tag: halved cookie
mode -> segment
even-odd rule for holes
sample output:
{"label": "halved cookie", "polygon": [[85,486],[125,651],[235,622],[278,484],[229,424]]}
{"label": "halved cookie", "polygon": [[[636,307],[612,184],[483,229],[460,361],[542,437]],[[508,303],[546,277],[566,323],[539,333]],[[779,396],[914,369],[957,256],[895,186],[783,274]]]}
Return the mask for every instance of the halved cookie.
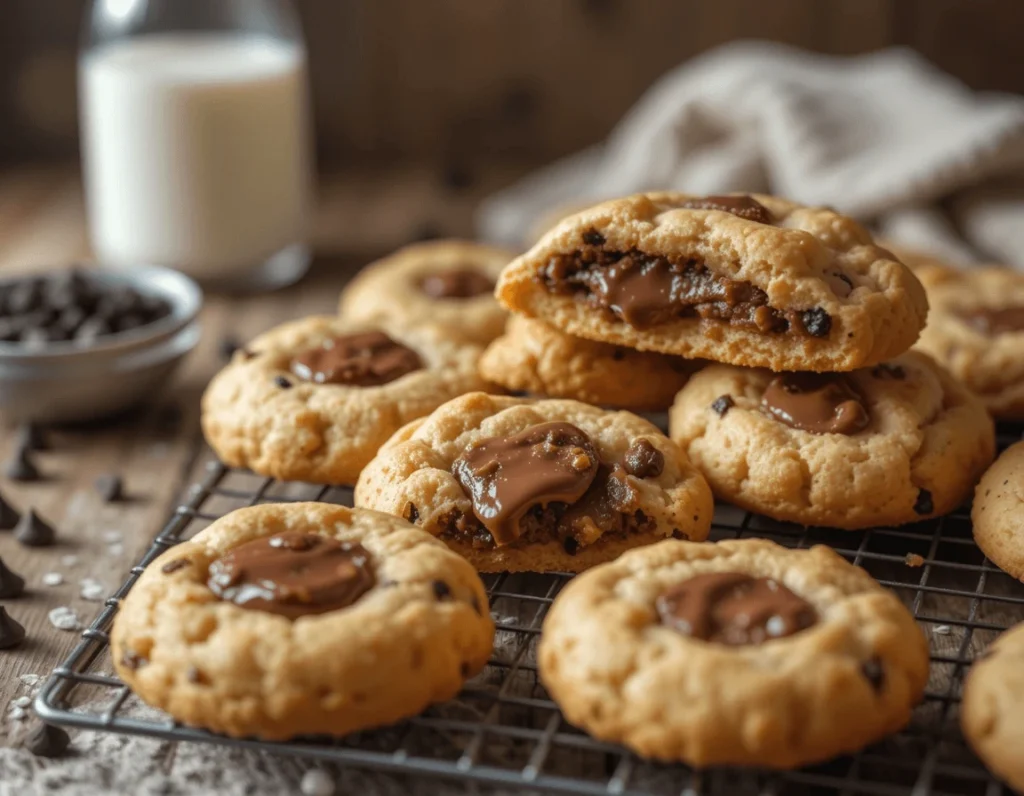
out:
{"label": "halved cookie", "polygon": [[396,433],[361,474],[355,490],[355,504],[404,517],[438,537],[482,571],[579,571],[615,557],[627,549],[674,536],[701,541],[708,535],[713,508],[710,489],[679,448],[650,423],[628,412],[610,412],[569,400],[536,401],[474,393],[454,400]]}
{"label": "halved cookie", "polygon": [[689,376],[703,364],[664,355],[578,338],[560,331],[541,321],[515,315],[509,319],[504,335],[493,341],[481,357],[479,364],[480,375],[486,380],[512,390],[550,397],[571,399],[599,405],[635,410],[662,410],[668,407]]}
{"label": "halved cookie", "polygon": [[563,220],[502,272],[496,295],[507,308],[540,319],[570,334],[595,340],[681,356],[777,370],[844,371],[875,364],[903,352],[913,344],[925,322],[927,305],[923,289],[909,269],[873,242],[868,232],[853,220],[827,209],[809,208],[769,196],[699,197],[676,193],[650,193],[603,203]]}
{"label": "halved cookie", "polygon": [[202,427],[207,440],[223,462],[281,479],[350,485],[380,446],[402,425],[426,414],[457,395],[487,387],[475,370],[480,348],[454,341],[435,326],[400,327],[319,316],[284,324],[254,339],[212,380],[202,399]]}
{"label": "halved cookie", "polygon": [[121,604],[111,633],[112,659],[119,676],[146,702],[167,712],[180,721],[230,735],[280,739],[305,734],[342,734],[392,723],[456,695],[465,680],[481,670],[491,653],[494,630],[483,585],[472,567],[433,538],[396,517],[321,503],[266,504],[234,511],[153,561]]}
{"label": "halved cookie", "polygon": [[925,354],[910,352],[889,362],[845,374],[775,374],[766,370],[714,364],[695,374],[679,394],[670,413],[670,436],[685,450],[710,483],[718,498],[782,521],[845,529],[904,524],[947,513],[965,502],[995,453],[994,425],[978,399]]}
{"label": "halved cookie", "polygon": [[470,241],[456,240],[439,240],[409,245],[365,267],[352,281],[341,296],[339,310],[342,317],[350,321],[381,322],[402,326],[413,326],[429,323],[439,326],[453,339],[484,345],[502,333],[507,314],[494,298],[494,285],[501,271],[515,255],[512,251]]}

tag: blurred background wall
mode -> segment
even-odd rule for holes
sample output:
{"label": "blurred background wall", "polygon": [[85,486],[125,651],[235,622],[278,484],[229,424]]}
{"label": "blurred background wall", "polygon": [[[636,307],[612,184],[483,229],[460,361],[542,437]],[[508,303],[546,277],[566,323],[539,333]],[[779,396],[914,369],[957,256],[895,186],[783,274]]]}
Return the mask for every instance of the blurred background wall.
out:
{"label": "blurred background wall", "polygon": [[[1024,92],[1024,60],[1020,40],[1024,24],[1024,0],[297,0],[310,52],[319,166],[327,172],[351,163],[437,162],[457,171],[481,158],[529,164],[543,162],[599,140],[657,76],[689,57],[736,38],[767,38],[827,53],[853,54],[897,44],[912,47],[974,88]],[[0,0],[0,160],[19,163],[44,160],[69,161],[77,157],[75,54],[84,0]]]}

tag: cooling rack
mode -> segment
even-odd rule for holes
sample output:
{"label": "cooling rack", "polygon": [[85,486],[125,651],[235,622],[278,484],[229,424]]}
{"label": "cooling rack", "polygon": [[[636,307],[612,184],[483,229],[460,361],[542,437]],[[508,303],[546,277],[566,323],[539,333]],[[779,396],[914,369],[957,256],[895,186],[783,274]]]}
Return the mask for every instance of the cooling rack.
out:
{"label": "cooling rack", "polygon": [[[39,693],[35,709],[45,721],[67,726],[181,741],[217,743],[415,777],[436,777],[464,785],[467,793],[513,792],[635,796],[815,796],[819,794],[897,796],[998,796],[1010,793],[988,774],[964,743],[957,720],[963,678],[975,658],[1004,629],[1024,619],[1024,587],[987,561],[972,541],[968,509],[914,525],[852,533],[784,525],[725,505],[717,506],[711,538],[766,537],[793,548],[826,543],[892,589],[904,600],[929,638],[932,664],[928,689],[908,728],[858,753],[797,771],[778,773],[739,769],[692,770],[682,766],[649,763],[615,745],[597,741],[568,725],[536,677],[535,647],[546,610],[570,575],[505,574],[484,576],[498,630],[493,657],[485,671],[469,682],[458,698],[392,728],[356,734],[340,740],[310,738],[284,743],[231,739],[181,725],[161,714],[130,709],[136,698],[110,671],[107,634],[120,602],[149,562],[172,545],[186,539],[232,509],[270,502],[316,500],[351,505],[351,489],[276,482],[211,461],[202,479],[190,489],[148,551]],[[1022,437],[1024,426],[999,428],[1000,449]]]}

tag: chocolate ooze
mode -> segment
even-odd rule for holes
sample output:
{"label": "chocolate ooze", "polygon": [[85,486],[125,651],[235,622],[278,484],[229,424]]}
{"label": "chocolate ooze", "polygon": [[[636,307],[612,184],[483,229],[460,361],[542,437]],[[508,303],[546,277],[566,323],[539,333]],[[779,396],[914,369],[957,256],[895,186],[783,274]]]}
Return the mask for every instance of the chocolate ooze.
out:
{"label": "chocolate ooze", "polygon": [[765,390],[761,402],[762,411],[789,426],[816,434],[837,433],[849,435],[857,433],[868,425],[870,417],[861,397],[853,388],[846,377],[840,374],[790,373],[774,377]]}
{"label": "chocolate ooze", "polygon": [[477,270],[469,268],[459,268],[432,273],[422,278],[419,284],[420,290],[425,294],[433,298],[442,299],[465,299],[492,292],[494,288],[494,282],[489,277]]}
{"label": "chocolate ooze", "polygon": [[386,384],[423,367],[423,363],[416,352],[391,338],[381,330],[330,338],[321,345],[298,354],[291,362],[291,370],[294,375],[305,381],[363,387]]}

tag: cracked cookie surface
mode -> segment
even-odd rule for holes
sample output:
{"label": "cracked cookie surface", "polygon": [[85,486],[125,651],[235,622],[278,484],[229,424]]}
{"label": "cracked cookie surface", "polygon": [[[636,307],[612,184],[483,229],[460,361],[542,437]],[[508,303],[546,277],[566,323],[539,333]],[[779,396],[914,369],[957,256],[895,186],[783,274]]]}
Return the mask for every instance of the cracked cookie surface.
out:
{"label": "cracked cookie surface", "polygon": [[988,558],[1005,572],[1018,579],[1024,578],[1024,464],[1024,440],[1007,448],[984,474],[976,489],[972,509],[972,529],[975,541]]}
{"label": "cracked cookie surface", "polygon": [[492,342],[480,359],[479,370],[483,378],[513,391],[521,391],[540,396],[571,399],[593,404],[633,410],[662,410],[669,406],[677,392],[700,365],[680,358],[622,347],[571,336],[539,321],[520,316],[511,316],[504,334]]}
{"label": "cracked cookie surface", "polygon": [[[720,499],[785,522],[849,529],[908,523],[947,513],[964,502],[995,454],[994,425],[979,400],[923,353],[910,352],[881,365],[847,374],[796,374],[796,381],[811,379],[816,389],[800,396],[801,384],[790,384],[794,376],[714,364],[697,373],[678,395],[670,414],[670,434],[703,473]],[[787,411],[802,413],[802,418],[787,423]]]}
{"label": "cracked cookie surface", "polygon": [[361,474],[355,490],[355,504],[405,517],[442,540],[482,571],[578,571],[611,559],[627,549],[678,535],[699,541],[707,538],[713,509],[710,489],[682,451],[652,424],[628,412],[611,412],[570,400],[532,400],[475,393],[454,400],[396,433]]}
{"label": "cracked cookie surface", "polygon": [[790,768],[854,751],[904,726],[925,688],[929,668],[927,642],[910,613],[893,594],[828,548],[787,549],[765,540],[736,540],[707,544],[668,541],[630,552],[574,579],[557,596],[544,621],[538,655],[540,678],[569,721],[601,740],[621,743],[645,757],[704,766],[727,764]]}
{"label": "cracked cookie surface", "polygon": [[[482,670],[491,652],[494,630],[483,585],[471,566],[436,540],[396,517],[321,503],[264,504],[234,511],[152,561],[122,603],[111,633],[113,663],[120,677],[145,701],[187,724],[237,736],[283,739],[302,734],[343,735],[360,729],[390,724],[455,695],[467,678]],[[278,566],[281,588],[268,596],[267,575]],[[334,558],[295,560],[311,551],[334,554]],[[243,561],[243,552],[255,548],[256,554]]]}
{"label": "cracked cookie surface", "polygon": [[[234,354],[232,361],[212,380],[202,399],[202,426],[206,439],[224,463],[282,479],[335,484],[353,484],[362,468],[396,429],[458,395],[487,387],[477,374],[476,364],[481,349],[452,340],[436,327],[397,328],[319,316],[288,323],[265,333]],[[335,362],[325,361],[325,348],[341,338],[353,343],[347,357]]]}
{"label": "cracked cookie surface", "polygon": [[928,308],[923,289],[909,269],[876,244],[861,225],[828,209],[805,207],[770,196],[699,197],[676,193],[649,193],[606,202],[562,220],[531,249],[503,270],[496,295],[508,309],[539,319],[575,336],[662,353],[776,370],[846,371],[881,362],[910,348],[924,324]]}
{"label": "cracked cookie surface", "polygon": [[511,251],[474,242],[459,240],[440,240],[409,245],[361,270],[344,291],[340,299],[339,312],[344,319],[365,322],[384,322],[401,327],[434,324],[443,328],[449,337],[484,346],[502,333],[508,315],[493,296],[494,285],[502,269],[515,255]]}
{"label": "cracked cookie surface", "polygon": [[928,322],[916,346],[929,354],[978,395],[996,419],[1024,420],[1024,275],[1007,268],[990,266],[959,269],[934,265],[920,267],[918,274],[927,292],[931,309]]}
{"label": "cracked cookie surface", "polygon": [[965,682],[960,717],[963,732],[970,745],[987,767],[1018,792],[1024,792],[1024,757],[1020,754],[1024,745],[1024,623],[1002,634],[971,667]]}

